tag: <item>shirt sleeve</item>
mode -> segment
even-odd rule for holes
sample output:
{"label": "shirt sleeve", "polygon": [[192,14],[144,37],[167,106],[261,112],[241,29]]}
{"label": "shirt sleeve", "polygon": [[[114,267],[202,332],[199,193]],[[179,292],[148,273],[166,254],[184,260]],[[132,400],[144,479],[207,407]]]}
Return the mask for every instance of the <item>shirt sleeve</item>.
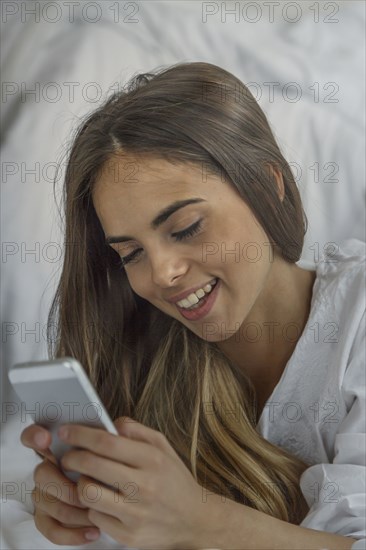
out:
{"label": "shirt sleeve", "polygon": [[300,525],[307,528],[329,532],[358,539],[353,545],[352,550],[366,549],[366,408],[365,404],[366,382],[366,330],[364,314],[357,332],[343,380],[342,387],[342,397],[346,404],[347,413],[340,423],[335,439],[334,450],[334,458],[332,463],[315,464],[304,471],[300,479],[300,486],[309,507],[309,512]]}

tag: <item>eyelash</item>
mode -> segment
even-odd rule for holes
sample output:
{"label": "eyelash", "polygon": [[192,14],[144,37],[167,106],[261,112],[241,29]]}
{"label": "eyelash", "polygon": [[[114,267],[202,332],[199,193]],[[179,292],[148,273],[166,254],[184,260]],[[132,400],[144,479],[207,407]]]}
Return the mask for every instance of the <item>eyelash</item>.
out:
{"label": "eyelash", "polygon": [[[202,224],[202,219],[200,219],[185,230],[172,234],[176,241],[180,242],[192,236],[197,233],[200,229]],[[123,258],[120,258],[122,266],[123,267],[135,258],[142,249],[137,249],[128,255]]]}

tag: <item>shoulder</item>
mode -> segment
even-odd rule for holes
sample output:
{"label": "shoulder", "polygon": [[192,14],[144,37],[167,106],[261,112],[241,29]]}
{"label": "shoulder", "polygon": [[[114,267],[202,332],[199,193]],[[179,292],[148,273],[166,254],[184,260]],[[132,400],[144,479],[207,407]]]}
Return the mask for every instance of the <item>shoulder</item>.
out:
{"label": "shoulder", "polygon": [[[357,414],[356,426],[362,414],[358,403],[364,399],[365,357],[365,301],[365,257],[366,243],[357,239],[347,239],[334,248],[329,246],[316,264],[305,266],[317,270],[313,289],[310,313],[306,325],[293,353],[284,370],[281,378],[265,406],[257,426],[264,437],[313,463],[328,461],[334,454],[334,439],[340,424],[354,405],[349,421]],[[288,417],[294,409],[296,413],[294,420]]]}
{"label": "shoulder", "polygon": [[316,278],[314,283],[312,301],[312,308],[314,316],[325,323],[333,323],[337,331],[337,342],[341,341],[345,347],[351,346],[360,329],[360,325],[365,314],[366,306],[366,281],[365,276],[366,242],[353,238],[344,240],[339,243],[329,243],[316,265]]}
{"label": "shoulder", "polygon": [[366,316],[366,281],[365,276],[366,242],[353,238],[341,241],[337,246],[327,248],[316,267],[317,274],[313,294],[314,317],[319,323],[323,339],[321,348],[324,353],[322,357],[326,364],[327,377],[326,384],[330,387],[338,385],[340,398],[344,405],[344,415],[350,410],[356,398],[364,401],[366,348],[365,344],[366,330],[365,322]]}
{"label": "shoulder", "polygon": [[317,278],[320,290],[324,291],[327,286],[328,293],[337,291],[341,289],[353,288],[355,291],[355,285],[362,290],[364,290],[362,283],[365,279],[366,242],[353,238],[344,240],[339,243],[328,243],[316,265]]}

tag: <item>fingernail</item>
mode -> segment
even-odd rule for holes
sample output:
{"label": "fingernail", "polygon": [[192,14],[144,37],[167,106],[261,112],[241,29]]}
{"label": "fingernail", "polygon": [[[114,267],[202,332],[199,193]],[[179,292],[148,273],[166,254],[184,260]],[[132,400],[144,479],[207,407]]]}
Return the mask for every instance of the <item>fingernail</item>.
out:
{"label": "fingernail", "polygon": [[34,437],[34,442],[35,442],[37,446],[42,447],[46,444],[47,438],[46,434],[39,432],[40,433],[36,433]]}
{"label": "fingernail", "polygon": [[84,533],[85,539],[90,541],[92,540],[96,540],[98,539],[100,535],[99,531],[93,530],[89,530],[91,531],[87,531]]}

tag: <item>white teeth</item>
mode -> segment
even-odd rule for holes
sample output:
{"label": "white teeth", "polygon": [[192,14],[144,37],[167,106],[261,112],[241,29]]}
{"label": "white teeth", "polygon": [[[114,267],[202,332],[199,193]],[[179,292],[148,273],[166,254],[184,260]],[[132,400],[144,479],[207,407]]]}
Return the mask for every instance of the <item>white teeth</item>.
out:
{"label": "white teeth", "polygon": [[197,294],[193,293],[187,297],[186,300],[192,305],[198,303],[199,299],[196,295]]}
{"label": "white teeth", "polygon": [[193,293],[192,293],[186,298],[176,303],[179,307],[188,308],[198,303],[201,298],[203,298],[204,295],[209,293],[212,290],[214,283],[218,281],[213,279],[212,284],[213,285],[209,284],[205,285],[206,286],[200,289],[199,289]]}

